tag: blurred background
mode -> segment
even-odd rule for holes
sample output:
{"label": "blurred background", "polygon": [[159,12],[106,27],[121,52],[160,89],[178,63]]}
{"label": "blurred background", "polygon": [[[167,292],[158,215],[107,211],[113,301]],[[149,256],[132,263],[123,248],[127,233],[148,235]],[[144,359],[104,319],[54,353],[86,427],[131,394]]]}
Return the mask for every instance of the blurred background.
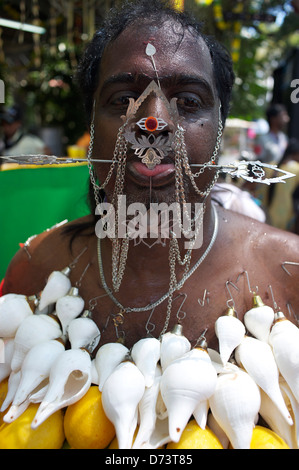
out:
{"label": "blurred background", "polygon": [[[273,162],[279,166],[292,163],[292,170],[296,176],[284,194],[275,195],[276,189],[269,194],[269,188],[244,185],[244,181],[231,181],[224,178],[223,183],[244,191],[262,212],[261,219],[286,230],[298,232],[297,214],[298,210],[299,155],[297,146],[299,134],[299,0],[281,2],[277,0],[172,0],[173,8],[190,11],[203,22],[205,32],[214,36],[228,48],[232,55],[236,77],[230,114],[224,134],[220,159],[224,161],[263,159],[267,162]],[[76,69],[80,55],[109,9],[115,5],[120,4],[122,0],[14,0],[8,1],[0,0],[0,114],[15,105],[20,108],[22,126],[32,139],[39,138],[44,144],[43,153],[85,158],[89,139],[80,95],[76,82]],[[86,214],[88,210],[85,198],[87,183],[82,186],[82,195],[78,194],[78,181],[89,176],[86,165],[74,165],[71,179],[68,175],[61,177],[62,169],[52,168],[18,168],[3,164],[0,173],[0,222],[4,227],[2,239],[0,254],[0,276],[5,269],[12,252],[16,251],[16,241],[23,242],[23,238],[54,224],[65,218],[70,219]],[[276,129],[272,132],[279,145],[279,155],[265,157],[263,151],[264,139],[270,132],[269,107],[275,104],[283,105],[284,117],[278,126],[278,111],[271,111],[276,120]],[[41,211],[46,212],[38,204],[38,200],[43,201],[43,208],[53,205],[54,186],[56,193],[55,204],[61,211],[41,222]],[[218,203],[236,210],[244,211],[234,205],[233,193],[220,186],[220,190],[225,189],[226,201],[218,191]],[[0,126],[0,156],[2,139],[3,155],[9,155],[12,145],[5,150],[7,139],[4,134],[4,125]],[[56,186],[65,188],[70,196],[70,202],[64,204],[65,192],[60,194]],[[74,193],[79,200],[78,210],[74,210]],[[38,178],[38,186],[43,188],[42,197],[34,186]],[[290,143],[294,146],[285,154],[287,147]]]}

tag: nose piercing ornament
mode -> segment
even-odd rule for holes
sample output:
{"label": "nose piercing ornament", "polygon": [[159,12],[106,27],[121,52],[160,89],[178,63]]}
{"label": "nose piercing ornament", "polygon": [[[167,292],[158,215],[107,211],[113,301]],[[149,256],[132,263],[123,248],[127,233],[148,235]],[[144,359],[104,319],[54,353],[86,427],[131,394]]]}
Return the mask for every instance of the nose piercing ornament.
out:
{"label": "nose piercing ornament", "polygon": [[145,130],[151,132],[163,130],[167,125],[167,124],[164,120],[160,118],[156,118],[152,116],[148,116],[150,117],[140,119],[136,124],[141,128],[139,129]]}
{"label": "nose piercing ornament", "polygon": [[[176,105],[175,98],[169,102],[162,91],[153,80],[135,102],[134,98],[130,98],[130,103],[125,116],[121,116],[124,122],[124,137],[136,154],[147,167],[149,169],[154,169],[156,165],[160,164],[162,160],[172,149],[172,145],[176,128],[179,121],[179,117]],[[152,96],[161,101],[170,119],[168,124],[164,119],[153,116],[147,116],[136,121],[136,114],[139,109],[147,98]],[[161,131],[167,128],[167,133],[164,134],[154,135],[155,131]],[[136,132],[137,125],[142,131],[148,131],[139,136]]]}

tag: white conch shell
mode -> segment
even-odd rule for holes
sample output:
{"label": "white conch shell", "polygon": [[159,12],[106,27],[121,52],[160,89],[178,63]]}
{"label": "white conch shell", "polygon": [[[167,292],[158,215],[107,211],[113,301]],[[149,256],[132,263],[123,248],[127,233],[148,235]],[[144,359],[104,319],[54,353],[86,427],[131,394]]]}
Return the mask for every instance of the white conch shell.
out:
{"label": "white conch shell", "polygon": [[272,328],[269,337],[269,343],[272,347],[275,359],[279,370],[291,389],[297,401],[299,402],[299,329],[291,322],[283,316],[279,315]]}
{"label": "white conch shell", "polygon": [[48,386],[48,381],[46,380],[41,383],[37,389],[31,394],[19,405],[12,404],[7,413],[3,417],[3,422],[10,423],[17,419],[20,415],[21,416],[31,403],[40,403],[44,397],[46,393]]}
{"label": "white conch shell", "polygon": [[238,364],[244,368],[257,384],[261,388],[266,392],[280,410],[288,423],[292,425],[292,420],[283,398],[279,385],[279,372],[270,346],[266,343],[255,338],[246,336],[240,345],[235,349],[235,358]]}
{"label": "white conch shell", "polygon": [[50,340],[37,344],[31,348],[24,359],[21,368],[21,379],[12,404],[15,405],[21,405],[27,398],[43,381],[49,377],[51,367],[58,358],[65,348],[64,344],[58,340]]}
{"label": "white conch shell", "polygon": [[39,407],[31,425],[34,430],[51,415],[58,410],[74,403],[80,399],[88,390],[91,384],[91,359],[89,354],[86,350],[80,349],[71,349],[63,351],[50,369],[49,384],[46,394]]}
{"label": "white conch shell", "polygon": [[162,397],[168,411],[169,429],[169,434],[173,442],[178,442],[185,427],[194,411],[201,401],[207,400],[214,392],[217,381],[217,374],[214,368],[207,352],[197,348],[190,351],[180,358],[170,363],[163,373],[160,386]]}
{"label": "white conch shell", "polygon": [[11,406],[8,411],[3,417],[3,421],[7,423],[11,423],[12,422],[20,416],[28,407],[30,403],[29,400],[25,402],[24,402],[20,405],[11,405]]}
{"label": "white conch shell", "polygon": [[146,387],[143,395],[140,401],[138,406],[139,416],[139,428],[132,449],[139,449],[148,442],[155,427],[157,417],[156,412],[156,406],[157,398],[159,391],[161,375],[161,368],[157,364],[154,380],[150,387]]}
{"label": "white conch shell", "polygon": [[99,329],[95,322],[90,318],[84,317],[80,317],[71,321],[68,328],[68,335],[71,346],[74,349],[87,348],[90,353],[95,349],[98,344],[100,340],[101,334]]}
{"label": "white conch shell", "polygon": [[209,400],[210,407],[215,419],[230,441],[234,449],[249,449],[251,441],[253,429],[255,425],[257,415],[259,411],[261,400],[259,388],[252,378],[245,372],[240,369],[237,370],[235,369],[218,375],[216,390]]}
{"label": "white conch shell", "polygon": [[168,419],[168,414],[166,406],[164,402],[161,394],[161,390],[160,389],[157,397],[156,408],[156,414],[158,419],[161,420],[165,420],[167,417]]}
{"label": "white conch shell", "polygon": [[28,302],[26,296],[17,294],[6,294],[0,298],[0,337],[4,338],[13,337],[15,334],[19,326],[26,317],[33,314]]}
{"label": "white conch shell", "polygon": [[193,415],[199,427],[204,430],[206,426],[209,408],[209,403],[207,399],[202,401],[198,404],[193,412]]}
{"label": "white conch shell", "polygon": [[66,335],[68,327],[71,321],[77,317],[82,313],[84,306],[84,302],[83,298],[79,294],[78,288],[71,288],[67,294],[57,300],[55,308],[57,317],[58,317],[61,323],[62,327],[63,334]]}
{"label": "white conch shell", "polygon": [[97,370],[96,365],[95,359],[92,359],[91,364],[91,383],[95,385],[99,385],[99,379]]}
{"label": "white conch shell", "polygon": [[106,380],[103,387],[102,396],[102,402],[104,411],[109,420],[112,422],[115,428],[119,449],[127,449],[131,448],[134,434],[137,425],[138,405],[142,397],[145,390],[145,382],[144,377],[136,365],[129,361],[125,361],[116,367],[111,374]]}
{"label": "white conch shell", "polygon": [[14,340],[14,351],[11,363],[12,370],[16,371],[20,368],[27,353],[34,345],[50,339],[54,339],[60,337],[62,332],[58,322],[53,316],[41,314],[39,315],[34,315],[26,317],[17,330]]}
{"label": "white conch shell", "polygon": [[21,372],[20,370],[16,372],[12,371],[8,379],[8,388],[7,393],[5,399],[2,404],[0,411],[1,412],[5,411],[12,402],[21,379]]}
{"label": "white conch shell", "polygon": [[163,372],[171,362],[180,357],[191,349],[191,345],[187,338],[182,334],[182,325],[176,325],[171,332],[168,332],[162,335],[161,340],[161,344],[160,361]]}
{"label": "white conch shell", "polygon": [[273,431],[281,437],[287,444],[291,448],[297,448],[297,445],[294,434],[294,425],[291,426],[285,419],[273,402],[265,392],[261,389],[260,391],[261,395],[261,404],[259,412],[261,416]]}
{"label": "white conch shell", "polygon": [[208,416],[207,423],[208,428],[214,433],[219,440],[224,449],[227,449],[229,445],[229,440],[227,436],[216,420],[213,414],[209,412]]}
{"label": "white conch shell", "polygon": [[143,374],[145,378],[145,383],[146,387],[150,387],[153,383],[155,378],[156,368],[158,362],[160,358],[161,343],[158,339],[151,337],[153,338],[144,338],[135,343],[131,351],[131,356],[134,362],[139,369]]}
{"label": "white conch shell", "polygon": [[280,377],[280,387],[287,405],[290,410],[291,414],[294,424],[291,429],[292,429],[292,434],[294,442],[292,448],[299,449],[299,404],[292,392],[289,386],[283,377]]}
{"label": "white conch shell", "polygon": [[14,349],[14,338],[7,338],[3,340],[4,344],[4,362],[0,362],[0,382],[1,382],[9,376],[11,372],[11,360],[13,355]]}
{"label": "white conch shell", "polygon": [[161,420],[157,419],[155,428],[152,434],[151,435],[149,440],[140,446],[141,449],[156,449],[160,448],[171,441],[169,434],[169,426],[168,419],[167,417]]}
{"label": "white conch shell", "polygon": [[70,268],[66,268],[61,271],[53,271],[48,278],[47,282],[44,288],[41,293],[38,308],[41,311],[48,306],[57,302],[58,299],[66,295],[69,291],[71,287],[71,283],[68,276],[70,272]]}
{"label": "white conch shell", "polygon": [[129,349],[121,343],[117,342],[115,343],[107,343],[101,346],[97,352],[95,359],[96,366],[98,374],[99,382],[99,390],[102,391],[104,383],[109,376],[112,372],[125,358],[129,352]]}
{"label": "white conch shell", "polygon": [[233,351],[241,342],[244,337],[245,333],[245,327],[243,323],[235,316],[235,312],[233,308],[229,308],[227,313],[219,317],[218,318],[215,323],[215,332],[219,342],[219,350],[222,363],[225,365],[229,359]]}
{"label": "white conch shell", "polygon": [[253,300],[253,307],[245,313],[244,318],[244,322],[246,327],[249,332],[259,340],[267,342],[269,336],[270,330],[274,320],[274,311],[271,307],[264,304],[261,299],[259,295],[254,295]]}

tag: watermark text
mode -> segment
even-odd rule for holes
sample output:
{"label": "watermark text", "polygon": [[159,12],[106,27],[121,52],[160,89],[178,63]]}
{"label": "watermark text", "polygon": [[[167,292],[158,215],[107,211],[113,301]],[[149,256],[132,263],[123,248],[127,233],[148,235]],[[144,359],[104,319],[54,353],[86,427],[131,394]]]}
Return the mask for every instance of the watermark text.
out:
{"label": "watermark text", "polygon": [[292,89],[293,87],[294,89],[291,94],[290,98],[291,98],[292,103],[297,104],[299,101],[299,78],[295,79],[293,79],[290,85]]}
{"label": "watermark text", "polygon": [[151,203],[149,208],[142,203],[137,202],[127,205],[125,195],[118,196],[117,210],[112,204],[105,202],[98,204],[95,213],[101,217],[96,224],[95,231],[98,238],[128,238],[138,243],[142,240],[149,239],[164,241],[171,238],[178,239],[184,237],[185,241],[185,248],[190,249],[201,248],[203,239],[202,225],[203,215],[203,204],[199,203],[191,204],[187,203],[182,205],[176,202],[169,204],[164,202],[160,203]]}

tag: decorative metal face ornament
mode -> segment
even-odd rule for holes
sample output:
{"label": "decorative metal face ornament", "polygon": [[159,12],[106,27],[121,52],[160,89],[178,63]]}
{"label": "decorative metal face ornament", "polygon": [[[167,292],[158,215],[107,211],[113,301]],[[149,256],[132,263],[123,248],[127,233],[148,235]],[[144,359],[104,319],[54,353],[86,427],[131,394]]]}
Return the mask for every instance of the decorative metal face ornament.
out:
{"label": "decorative metal face ornament", "polygon": [[[161,163],[162,159],[171,151],[175,132],[180,118],[177,108],[175,98],[169,102],[155,81],[152,81],[136,101],[131,97],[126,115],[121,117],[124,122],[124,137],[131,146],[135,153],[149,169],[154,169],[156,165]],[[136,114],[146,99],[150,99],[151,95],[153,95],[160,99],[169,114],[169,123],[160,117],[150,116],[142,118],[137,121]],[[163,130],[163,135],[159,132]]]}

